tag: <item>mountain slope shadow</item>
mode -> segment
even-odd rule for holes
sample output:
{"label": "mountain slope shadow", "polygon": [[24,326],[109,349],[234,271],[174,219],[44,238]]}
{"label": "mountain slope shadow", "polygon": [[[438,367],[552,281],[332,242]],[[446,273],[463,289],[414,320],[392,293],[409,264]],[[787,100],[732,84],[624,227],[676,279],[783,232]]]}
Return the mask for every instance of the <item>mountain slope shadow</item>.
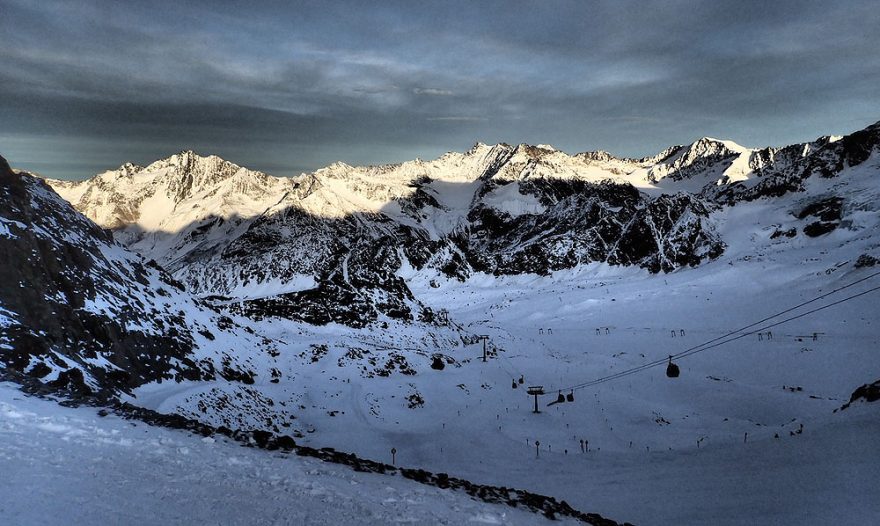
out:
{"label": "mountain slope shadow", "polygon": [[78,213],[43,181],[27,174],[13,172],[0,156],[0,283],[0,365],[7,375],[28,375],[56,390],[111,397],[151,381],[213,379],[218,376],[233,381],[253,382],[254,373],[248,357],[236,356],[235,349],[241,346],[267,350],[272,343],[256,336],[187,294],[182,285],[155,264],[149,265],[114,242],[112,236]]}

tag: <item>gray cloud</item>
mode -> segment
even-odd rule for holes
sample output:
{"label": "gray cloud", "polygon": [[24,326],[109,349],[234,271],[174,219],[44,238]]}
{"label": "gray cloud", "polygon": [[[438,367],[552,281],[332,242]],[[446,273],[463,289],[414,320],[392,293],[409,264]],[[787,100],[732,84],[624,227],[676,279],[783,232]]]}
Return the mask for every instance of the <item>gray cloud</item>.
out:
{"label": "gray cloud", "polygon": [[705,135],[728,137],[748,145],[782,144],[855,129],[880,119],[880,31],[880,13],[873,2],[701,2],[682,0],[658,2],[467,2],[419,3],[235,2],[167,2],[139,3],[0,0],[0,152],[20,166],[56,176],[83,177],[129,160],[144,163],[185,148],[223,155],[237,162],[282,175],[317,168],[338,159],[353,164],[398,161],[465,149],[476,141],[549,143],[569,151],[604,149],[621,155],[640,156]]}
{"label": "gray cloud", "polygon": [[476,122],[485,121],[489,119],[483,117],[465,116],[444,116],[442,117],[431,117],[427,118],[428,121],[432,121],[461,122]]}
{"label": "gray cloud", "polygon": [[444,89],[434,88],[414,88],[413,91],[416,95],[442,96],[450,96],[454,94],[452,91]]}

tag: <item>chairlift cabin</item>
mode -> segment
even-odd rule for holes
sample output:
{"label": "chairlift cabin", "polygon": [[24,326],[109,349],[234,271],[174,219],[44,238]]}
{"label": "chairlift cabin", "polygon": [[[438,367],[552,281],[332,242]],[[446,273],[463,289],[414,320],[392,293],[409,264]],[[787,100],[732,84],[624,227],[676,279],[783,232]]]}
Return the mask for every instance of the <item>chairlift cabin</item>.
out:
{"label": "chairlift cabin", "polygon": [[678,365],[672,362],[672,357],[670,354],[666,372],[667,377],[671,378],[675,378],[679,377],[680,373],[680,369],[679,369]]}
{"label": "chairlift cabin", "polygon": [[574,400],[573,389],[566,397],[567,402],[574,402]]}
{"label": "chairlift cabin", "polygon": [[518,382],[520,385],[524,384],[524,377],[525,376],[521,375],[518,381]]}
{"label": "chairlift cabin", "polygon": [[547,408],[548,407],[561,403],[565,403],[566,399],[565,395],[562,394],[561,390],[560,390],[556,399],[547,404]]}
{"label": "chairlift cabin", "polygon": [[512,388],[515,389],[518,387],[516,380],[513,380],[512,383]]}

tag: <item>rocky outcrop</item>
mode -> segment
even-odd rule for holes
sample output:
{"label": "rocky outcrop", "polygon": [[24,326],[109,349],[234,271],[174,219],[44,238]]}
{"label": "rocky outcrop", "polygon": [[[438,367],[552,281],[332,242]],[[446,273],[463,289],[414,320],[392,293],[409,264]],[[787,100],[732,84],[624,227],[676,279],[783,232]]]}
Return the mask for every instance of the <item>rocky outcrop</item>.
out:
{"label": "rocky outcrop", "polygon": [[849,402],[843,405],[840,409],[847,409],[854,403],[860,400],[864,400],[867,403],[875,402],[880,400],[880,380],[878,380],[869,384],[865,384],[857,388],[852,394]]}
{"label": "rocky outcrop", "polygon": [[652,201],[629,185],[606,183],[598,185],[573,181],[541,181],[520,186],[524,191],[535,194],[548,209],[544,214],[513,217],[484,205],[471,212],[468,235],[459,240],[459,245],[474,269],[497,274],[516,274],[526,272],[544,274],[592,262],[605,262],[617,265],[638,265],[652,272],[670,271],[683,266],[694,265],[723,253],[724,245],[708,218],[711,208],[690,194],[665,195]]}

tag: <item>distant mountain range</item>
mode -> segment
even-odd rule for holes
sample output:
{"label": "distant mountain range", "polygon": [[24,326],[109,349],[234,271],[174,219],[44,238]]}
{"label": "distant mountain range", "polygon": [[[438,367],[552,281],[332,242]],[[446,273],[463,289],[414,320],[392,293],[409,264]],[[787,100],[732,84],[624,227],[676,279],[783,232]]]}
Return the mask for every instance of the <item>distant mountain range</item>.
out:
{"label": "distant mountain range", "polygon": [[814,141],[780,148],[747,149],[732,142],[707,138],[642,159],[617,158],[603,151],[569,155],[546,145],[477,144],[465,153],[448,153],[433,161],[416,160],[395,165],[355,167],[340,163],[294,178],[281,178],[246,169],[215,156],[203,157],[188,150],[143,167],[128,164],[80,182],[46,180],[64,198],[87,217],[111,231],[119,242],[163,266],[191,292],[227,308],[256,317],[275,315],[318,324],[332,321],[360,327],[386,316],[402,320],[431,319],[433,315],[409,290],[401,269],[435,273],[438,279],[465,279],[477,272],[496,274],[548,273],[594,262],[639,266],[651,272],[667,272],[712,260],[725,251],[725,241],[718,231],[719,211],[738,202],[804,191],[809,177],[833,177],[846,167],[863,163],[880,142],[880,123],[844,137],[822,137]]}

